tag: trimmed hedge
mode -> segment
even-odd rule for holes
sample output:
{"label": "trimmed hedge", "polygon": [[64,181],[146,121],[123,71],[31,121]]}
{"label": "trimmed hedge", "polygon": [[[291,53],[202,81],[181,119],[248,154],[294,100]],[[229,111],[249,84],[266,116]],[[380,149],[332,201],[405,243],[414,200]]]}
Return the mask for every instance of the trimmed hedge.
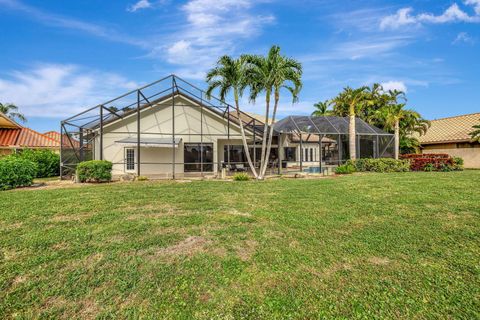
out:
{"label": "trimmed hedge", "polygon": [[369,158],[365,159],[350,160],[345,164],[349,164],[355,167],[356,171],[361,172],[378,172],[382,173],[397,172],[406,172],[410,171],[410,162],[406,160],[397,160],[390,158],[384,158],[372,159]]}
{"label": "trimmed hedge", "polygon": [[82,162],[77,165],[76,172],[79,182],[97,182],[95,183],[103,182],[107,182],[111,181],[112,177],[112,163],[108,161],[102,160],[93,160],[89,161]]}
{"label": "trimmed hedge", "polygon": [[5,190],[32,185],[34,179],[37,173],[37,165],[33,162],[29,160],[15,157],[16,156],[8,156],[0,159],[0,190]]}
{"label": "trimmed hedge", "polygon": [[445,172],[457,170],[463,170],[463,159],[459,158],[453,158],[446,154],[408,154],[406,155],[401,155],[402,159],[407,159],[410,163],[410,169],[413,171],[443,171]]}
{"label": "trimmed hedge", "polygon": [[56,153],[51,150],[41,149],[25,149],[18,153],[13,156],[23,159],[29,160],[33,162],[37,165],[37,173],[36,178],[53,177],[59,175],[60,161],[60,156]]}

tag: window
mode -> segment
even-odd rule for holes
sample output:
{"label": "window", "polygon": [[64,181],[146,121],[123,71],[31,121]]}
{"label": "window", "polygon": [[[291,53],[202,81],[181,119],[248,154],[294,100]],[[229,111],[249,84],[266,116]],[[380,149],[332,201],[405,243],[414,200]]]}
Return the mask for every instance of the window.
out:
{"label": "window", "polygon": [[286,147],[284,148],[285,160],[291,162],[297,161],[296,160],[296,148],[294,147]]}
{"label": "window", "polygon": [[202,144],[198,143],[184,143],[184,172],[198,172],[205,171],[209,172],[213,171],[213,143],[206,143]]}
{"label": "window", "polygon": [[135,171],[135,149],[131,148],[127,148],[126,150],[125,148],[125,171]]}
{"label": "window", "polygon": [[244,149],[242,145],[227,145],[225,146],[224,147],[224,162],[229,162],[234,164],[239,163],[247,163],[246,157],[244,151]]}
{"label": "window", "polygon": [[310,161],[313,162],[314,161],[313,156],[313,148],[310,148]]}
{"label": "window", "polygon": [[304,155],[305,153],[304,157],[304,161],[308,161],[308,148],[305,148],[304,151]]}

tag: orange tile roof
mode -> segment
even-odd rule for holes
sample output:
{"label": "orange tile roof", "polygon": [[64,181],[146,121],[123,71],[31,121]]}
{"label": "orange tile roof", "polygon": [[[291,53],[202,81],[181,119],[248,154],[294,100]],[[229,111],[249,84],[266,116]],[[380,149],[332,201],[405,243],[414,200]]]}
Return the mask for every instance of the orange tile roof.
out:
{"label": "orange tile roof", "polygon": [[19,129],[12,129],[0,128],[0,146],[6,147],[19,148],[59,148],[60,144],[59,142],[47,136],[28,128],[23,127]]}
{"label": "orange tile roof", "polygon": [[60,141],[60,133],[56,131],[49,131],[42,134],[48,137],[57,141]]}
{"label": "orange tile roof", "polygon": [[0,128],[0,147],[7,147],[14,146],[21,131],[21,129],[15,129],[17,128],[12,129],[8,128]]}
{"label": "orange tile roof", "polygon": [[[80,148],[80,142],[71,136],[69,140],[68,137],[65,133],[64,135],[63,146],[67,148],[71,148],[73,143],[73,148]],[[61,142],[61,135],[59,132],[55,131],[49,131],[42,134],[50,138],[55,140],[59,145]]]}
{"label": "orange tile roof", "polygon": [[431,126],[425,135],[417,136],[421,144],[429,144],[455,142],[465,142],[471,140],[470,132],[472,132],[474,125],[480,124],[480,113],[470,114],[446,118],[431,121]]}

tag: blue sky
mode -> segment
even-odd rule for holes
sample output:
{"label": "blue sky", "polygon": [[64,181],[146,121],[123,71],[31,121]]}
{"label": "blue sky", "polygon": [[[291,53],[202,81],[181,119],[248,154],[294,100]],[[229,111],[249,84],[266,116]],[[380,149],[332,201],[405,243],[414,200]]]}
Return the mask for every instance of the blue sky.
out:
{"label": "blue sky", "polygon": [[[399,1],[371,0],[299,0],[295,1],[279,0],[122,0],[112,1],[0,0],[0,40],[2,44],[0,56],[0,102],[16,103],[29,119],[27,126],[40,131],[58,130],[60,119],[172,73],[193,81],[201,87],[205,87],[204,74],[221,54],[237,55],[244,53],[265,53],[273,43],[280,45],[284,54],[300,60],[304,67],[304,86],[298,104],[292,105],[286,94],[282,99],[279,115],[311,113],[314,102],[331,98],[345,86],[357,86],[380,82],[386,87],[406,90],[410,107],[420,112],[428,119],[432,119],[480,111],[480,0],[421,0]],[[250,105],[245,102],[243,109],[259,113],[263,111],[263,104]]]}

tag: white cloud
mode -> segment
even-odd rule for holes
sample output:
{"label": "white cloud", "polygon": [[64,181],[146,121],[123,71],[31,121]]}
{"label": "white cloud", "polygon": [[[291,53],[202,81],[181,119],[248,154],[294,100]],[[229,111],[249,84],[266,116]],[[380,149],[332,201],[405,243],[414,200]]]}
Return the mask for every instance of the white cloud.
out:
{"label": "white cloud", "polygon": [[[343,60],[347,59],[353,61],[361,59],[370,59],[377,60],[381,56],[390,54],[399,48],[407,45],[413,41],[413,36],[409,35],[401,35],[385,36],[377,36],[363,37],[358,40],[348,41],[332,44],[330,49],[323,53],[307,55],[299,58],[302,62],[307,64],[322,61],[326,61]],[[307,67],[304,71],[308,72]]]}
{"label": "white cloud", "polygon": [[265,25],[271,23],[276,19],[271,15],[263,15],[254,13],[254,8],[258,1],[248,0],[190,0],[180,8],[185,20],[179,22],[178,29],[169,39],[171,44],[160,46],[151,51],[150,56],[159,56],[174,65],[189,69],[189,74],[202,79],[206,69],[212,67],[218,57],[224,54],[234,54],[241,41],[257,35]]}
{"label": "white cloud", "polygon": [[3,102],[15,103],[26,116],[49,117],[60,117],[74,114],[83,110],[87,107],[93,106],[108,100],[117,95],[137,87],[136,83],[129,81],[120,75],[92,70],[87,70],[75,65],[43,64],[27,70],[12,72],[8,78],[0,78],[0,96]]}
{"label": "white cloud", "polygon": [[437,15],[430,13],[422,13],[414,16],[412,8],[403,8],[398,10],[395,14],[383,17],[380,22],[380,30],[391,29],[393,30],[408,26],[418,26],[424,23],[428,23],[439,24],[455,22],[480,23],[480,0],[468,0],[464,3],[469,6],[473,6],[475,13],[474,15],[470,15],[461,9],[456,2],[449,7],[441,14]]}
{"label": "white cloud", "polygon": [[150,0],[139,0],[139,1],[132,5],[127,8],[127,11],[131,12],[135,12],[138,10],[149,8],[153,7],[152,6],[152,4],[148,1]]}
{"label": "white cloud", "polygon": [[401,81],[388,81],[381,84],[384,90],[384,91],[395,90],[402,91],[406,93],[407,93],[408,89],[405,83]]}
{"label": "white cloud", "polygon": [[403,8],[398,10],[396,14],[390,15],[385,17],[381,19],[380,26],[382,30],[387,28],[396,29],[406,25],[414,25],[419,24],[415,16],[411,16],[412,8]]}
{"label": "white cloud", "polygon": [[475,42],[475,40],[466,32],[460,32],[453,41],[452,44],[461,44],[459,43],[474,44]]}
{"label": "white cloud", "polygon": [[89,34],[112,41],[118,42],[141,47],[144,48],[149,45],[147,41],[129,36],[125,34],[120,33],[114,29],[109,28],[99,25],[65,16],[50,13],[25,4],[18,0],[0,0],[0,5],[7,9],[16,11],[24,14],[30,18],[48,26],[74,30]]}
{"label": "white cloud", "polygon": [[473,6],[475,11],[477,15],[480,15],[480,0],[466,0],[465,3],[466,5],[470,5]]}

